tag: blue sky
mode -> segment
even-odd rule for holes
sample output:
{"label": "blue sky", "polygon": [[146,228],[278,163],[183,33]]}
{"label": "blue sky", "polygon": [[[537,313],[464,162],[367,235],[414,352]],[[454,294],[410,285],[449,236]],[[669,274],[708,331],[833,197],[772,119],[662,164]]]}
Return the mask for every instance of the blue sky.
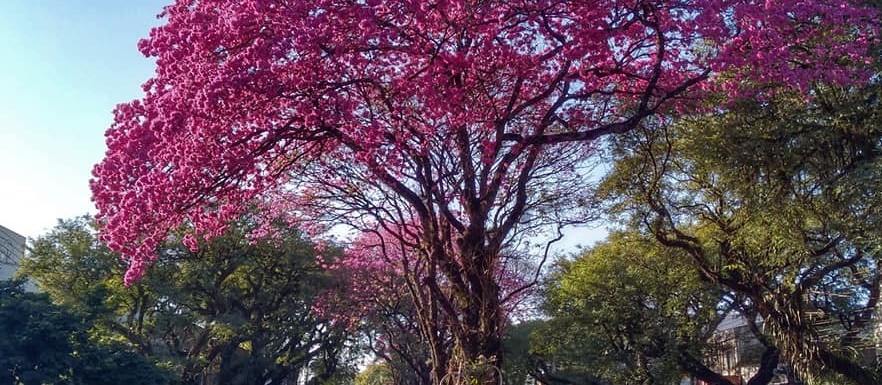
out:
{"label": "blue sky", "polygon": [[149,32],[150,27],[159,23],[156,17],[168,0],[1,0],[0,5],[0,163],[0,224],[28,237],[35,237],[54,226],[58,218],[66,218],[94,211],[88,186],[92,166],[102,158],[105,148],[103,136],[112,119],[112,110],[116,104],[136,98],[141,94],[140,84],[153,74],[153,62],[140,54],[136,47],[137,41]]}

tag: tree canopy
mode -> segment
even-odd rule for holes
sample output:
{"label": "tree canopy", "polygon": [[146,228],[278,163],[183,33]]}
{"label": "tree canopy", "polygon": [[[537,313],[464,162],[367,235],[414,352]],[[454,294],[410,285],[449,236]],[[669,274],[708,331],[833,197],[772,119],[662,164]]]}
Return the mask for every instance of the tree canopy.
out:
{"label": "tree canopy", "polygon": [[[122,284],[122,273],[126,267],[123,260],[99,241],[90,217],[61,221],[56,228],[34,241],[32,250],[22,262],[22,272],[36,281],[56,302],[77,309],[95,322],[91,332],[95,339],[132,345],[141,355],[170,363],[185,385],[213,375],[221,384],[263,383],[276,384],[301,376],[316,384],[325,382],[344,369],[343,357],[349,332],[314,313],[315,297],[332,286],[329,276],[320,270],[315,247],[296,230],[281,228],[270,238],[247,238],[247,219],[193,252],[183,244],[180,236],[167,240],[160,250],[162,257],[150,274],[131,288]],[[338,252],[331,247],[324,249],[323,257],[332,260]]]}
{"label": "tree canopy", "polygon": [[621,138],[616,168],[606,186],[616,198],[616,209],[652,233],[658,242],[686,253],[705,279],[742,298],[746,306],[761,316],[776,348],[808,378],[835,375],[856,384],[877,384],[879,371],[861,355],[870,347],[871,315],[878,305],[880,287],[879,246],[880,204],[878,200],[880,145],[878,86],[874,84],[861,88],[819,88],[811,103],[784,93],[764,102],[745,102],[725,113],[686,119],[662,129],[639,130]]}
{"label": "tree canopy", "polygon": [[706,351],[705,346],[719,319],[717,307],[722,300],[720,291],[701,282],[695,270],[682,256],[668,251],[636,232],[611,234],[608,240],[589,249],[576,260],[561,263],[551,280],[546,306],[554,318],[537,333],[535,351],[542,352],[560,368],[581,369],[614,384],[663,383],[677,382],[684,371],[680,364],[682,355],[701,362]]}
{"label": "tree canopy", "polygon": [[[592,383],[632,384],[674,383],[687,376],[718,385],[734,385],[718,371],[719,363],[713,359],[722,347],[715,344],[719,326],[725,318],[745,311],[737,296],[702,278],[697,268],[682,250],[663,246],[645,232],[632,228],[615,231],[604,241],[587,249],[577,258],[560,262],[548,281],[545,306],[551,319],[539,325],[532,334],[530,352],[538,362],[543,362],[548,367],[534,376],[553,383],[570,384]],[[747,381],[747,385],[768,384],[779,364],[779,350],[763,336],[758,325],[750,323],[755,313],[739,315],[748,319],[748,335],[758,342],[751,347],[753,355],[739,357],[740,364],[755,365],[756,371]],[[738,341],[747,347],[748,341]]]}
{"label": "tree canopy", "polygon": [[21,385],[51,385],[74,384],[104,385],[119,384],[144,385],[170,385],[172,377],[148,360],[122,345],[101,345],[90,341],[88,333],[91,324],[75,311],[52,303],[46,295],[26,292],[23,287],[23,281],[12,281],[0,280],[0,379],[4,384]]}

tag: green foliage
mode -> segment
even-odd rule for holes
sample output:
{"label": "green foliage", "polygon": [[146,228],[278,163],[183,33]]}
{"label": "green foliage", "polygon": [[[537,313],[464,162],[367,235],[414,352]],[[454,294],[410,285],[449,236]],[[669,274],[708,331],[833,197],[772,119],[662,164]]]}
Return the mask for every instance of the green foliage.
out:
{"label": "green foliage", "polygon": [[32,384],[57,383],[68,376],[76,361],[72,354],[85,339],[83,326],[74,315],[51,304],[46,296],[24,292],[21,282],[0,281],[0,346],[0,382],[12,384]]}
{"label": "green foliage", "polygon": [[89,340],[87,331],[91,325],[71,310],[51,303],[47,295],[24,292],[21,281],[0,281],[0,383],[22,385],[86,384],[90,385],[117,384],[142,385],[164,385],[170,383],[170,376],[150,362],[121,346],[100,346]]}
{"label": "green foliage", "polygon": [[124,306],[125,301],[120,298],[108,298],[109,294],[121,287],[121,280],[108,279],[108,272],[119,272],[124,270],[125,263],[96,239],[93,231],[94,225],[89,217],[81,217],[69,220],[60,220],[54,229],[48,233],[34,240],[28,256],[22,260],[19,275],[38,278],[41,290],[47,293],[55,303],[61,304],[94,317],[99,317],[113,314],[118,306]]}
{"label": "green foliage", "polygon": [[560,374],[590,373],[609,383],[616,384],[643,383],[647,381],[662,383],[676,381],[680,376],[679,358],[684,354],[701,358],[706,339],[718,322],[717,306],[721,292],[701,281],[697,272],[686,260],[682,252],[661,247],[644,235],[632,231],[612,233],[607,241],[588,249],[578,259],[560,262],[549,282],[546,309],[554,318],[533,331],[533,352],[556,365]]}
{"label": "green foliage", "polygon": [[[143,279],[129,288],[121,283],[126,266],[118,256],[110,251],[95,237],[95,224],[87,217],[59,222],[55,229],[34,241],[32,250],[22,263],[22,274],[33,278],[54,301],[76,309],[94,322],[89,332],[95,340],[108,345],[123,344],[134,347],[141,355],[167,362],[184,383],[196,383],[210,372],[233,383],[279,383],[295,376],[319,359],[328,362],[310,370],[317,382],[328,381],[339,368],[335,363],[347,338],[345,331],[316,316],[311,309],[319,292],[330,285],[329,278],[315,265],[317,250],[296,231],[279,228],[277,238],[249,239],[250,225],[247,220],[193,252],[183,245],[180,239],[170,239],[159,252],[161,257]],[[337,251],[329,249],[324,257],[333,258]]]}
{"label": "green foliage", "polygon": [[525,384],[528,375],[533,375],[536,370],[537,364],[535,358],[530,351],[530,335],[542,321],[535,320],[533,321],[528,321],[509,326],[503,340],[503,355],[505,358],[502,370],[504,383],[507,385],[521,385]]}
{"label": "green foliage", "polygon": [[389,367],[387,363],[374,363],[369,365],[356,375],[354,382],[354,385],[393,385],[395,384],[391,369]]}
{"label": "green foliage", "polygon": [[875,384],[880,374],[864,364],[859,353],[870,348],[867,333],[879,297],[882,221],[882,203],[877,193],[882,187],[882,118],[877,85],[861,90],[843,90],[819,87],[812,102],[780,92],[774,99],[738,104],[712,115],[684,118],[670,125],[657,122],[652,127],[620,137],[610,154],[618,160],[601,190],[611,200],[611,211],[650,232],[657,241],[684,252],[707,280],[730,292],[763,317],[776,347],[810,380],[838,372],[853,383]]}
{"label": "green foliage", "polygon": [[105,345],[93,343],[90,344],[91,349],[78,351],[76,357],[81,362],[76,373],[80,384],[87,385],[157,385],[172,384],[174,380],[172,373],[160,368],[144,357],[134,352],[129,347],[119,344]]}

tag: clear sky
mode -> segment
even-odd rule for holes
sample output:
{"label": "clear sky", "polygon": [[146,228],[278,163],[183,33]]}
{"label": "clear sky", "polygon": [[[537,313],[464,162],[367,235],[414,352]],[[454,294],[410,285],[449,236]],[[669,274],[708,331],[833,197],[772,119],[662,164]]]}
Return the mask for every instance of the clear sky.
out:
{"label": "clear sky", "polygon": [[105,149],[104,132],[112,120],[112,110],[116,104],[139,97],[141,83],[153,74],[153,62],[140,54],[136,47],[138,40],[148,34],[150,27],[159,23],[156,16],[169,0],[0,0],[0,224],[28,237],[38,236],[55,225],[57,218],[66,218],[94,211],[88,187],[92,166],[102,158]]}

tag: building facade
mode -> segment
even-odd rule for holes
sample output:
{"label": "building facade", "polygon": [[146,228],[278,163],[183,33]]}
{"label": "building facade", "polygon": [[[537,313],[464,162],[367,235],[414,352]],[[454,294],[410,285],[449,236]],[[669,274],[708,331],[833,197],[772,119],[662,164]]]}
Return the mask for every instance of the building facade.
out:
{"label": "building facade", "polygon": [[0,280],[6,280],[12,278],[19,265],[19,261],[23,258],[25,250],[25,244],[26,240],[24,236],[20,235],[9,229],[0,225]]}
{"label": "building facade", "polygon": [[[707,358],[713,369],[725,377],[734,384],[739,385],[746,384],[758,371],[762,354],[765,348],[755,335],[744,316],[735,312],[731,312],[721,321],[710,341],[712,348]],[[775,374],[769,385],[790,385],[801,384],[793,376],[788,366],[783,363],[775,370]],[[763,320],[757,317],[756,323],[758,327],[762,328]],[[701,381],[696,381],[696,385],[706,385]]]}

